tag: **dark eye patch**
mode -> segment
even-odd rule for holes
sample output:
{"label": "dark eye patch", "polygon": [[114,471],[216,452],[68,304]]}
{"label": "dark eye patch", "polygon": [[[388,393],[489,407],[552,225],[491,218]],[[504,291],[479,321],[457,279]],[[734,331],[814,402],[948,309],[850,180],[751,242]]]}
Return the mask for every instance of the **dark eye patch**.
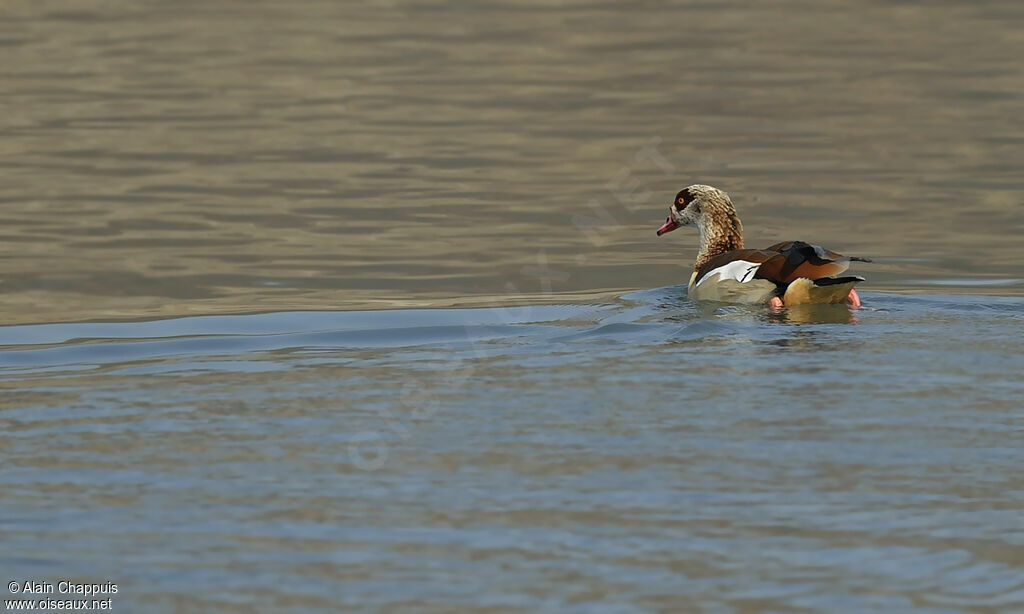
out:
{"label": "dark eye patch", "polygon": [[681,208],[685,208],[688,204],[694,200],[693,194],[687,189],[682,189],[677,195],[675,199],[673,204]]}

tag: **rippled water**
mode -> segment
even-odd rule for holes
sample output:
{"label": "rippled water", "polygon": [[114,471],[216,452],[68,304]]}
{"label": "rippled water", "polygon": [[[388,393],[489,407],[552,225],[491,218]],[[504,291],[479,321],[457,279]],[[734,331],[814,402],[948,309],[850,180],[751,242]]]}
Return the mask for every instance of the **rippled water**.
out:
{"label": "rippled water", "polygon": [[[257,611],[504,612],[1003,611],[1024,609],[1024,492],[1021,475],[1024,218],[1024,4],[1008,2],[645,2],[620,5],[584,0],[461,3],[430,0],[270,1],[60,0],[0,5],[0,580],[118,582],[113,608],[122,611]],[[797,238],[876,260],[860,266],[866,308],[792,308],[782,311],[689,302],[683,288],[697,246],[694,232],[654,237],[672,194],[695,181],[721,186],[734,197],[751,247]]]}
{"label": "rippled water", "polygon": [[[62,0],[4,3],[0,28],[3,62],[0,180],[3,323],[287,310],[529,302],[554,294],[611,292],[664,286],[686,280],[697,237],[656,239],[653,232],[678,188],[696,181],[718,185],[734,196],[752,247],[799,238],[877,259],[869,275],[872,288],[893,290],[980,289],[970,281],[989,280],[984,293],[1021,294],[1024,253],[1020,162],[1024,157],[1024,4],[995,2],[671,2],[625,7],[585,0],[461,3],[409,0],[376,1],[208,2]],[[544,280],[524,269],[540,260],[557,273]]]}
{"label": "rippled water", "polygon": [[499,309],[294,312],[111,324],[54,324],[0,328],[0,385],[10,389],[2,411],[4,568],[17,577],[89,577],[119,581],[118,605],[137,611],[152,608],[297,610],[446,611],[828,610],[993,610],[1024,606],[1024,548],[1021,428],[1023,299],[865,294],[868,310],[829,305],[775,316],[758,309],[694,304],[680,286],[629,294],[616,303]]}

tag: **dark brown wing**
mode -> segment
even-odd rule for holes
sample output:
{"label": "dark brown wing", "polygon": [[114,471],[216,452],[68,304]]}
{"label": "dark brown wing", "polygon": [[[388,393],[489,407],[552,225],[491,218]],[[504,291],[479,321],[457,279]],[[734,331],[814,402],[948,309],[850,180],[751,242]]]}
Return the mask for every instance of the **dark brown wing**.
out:
{"label": "dark brown wing", "polygon": [[851,260],[867,260],[860,258],[851,258],[802,241],[786,241],[771,246],[763,251],[775,253],[776,256],[765,261],[757,271],[756,277],[767,279],[779,284],[788,284],[801,277],[815,280],[840,274],[847,270]]}
{"label": "dark brown wing", "polygon": [[[775,244],[764,249],[779,252],[785,252],[794,248],[805,248],[808,246],[814,250],[819,257],[826,258],[832,260],[840,260],[847,257],[827,249],[800,241],[788,241]],[[852,261],[858,261],[871,262],[869,258],[852,257],[847,258]]]}
{"label": "dark brown wing", "polygon": [[696,276],[693,281],[697,283],[708,273],[735,261],[744,261],[754,263],[764,263],[774,258],[780,257],[778,253],[766,250],[745,249],[741,249],[724,253],[714,257],[697,269]]}
{"label": "dark brown wing", "polygon": [[735,261],[743,261],[760,264],[753,278],[766,279],[784,287],[798,278],[806,278],[816,280],[840,274],[847,270],[851,260],[870,262],[868,258],[849,257],[800,241],[788,241],[775,244],[763,250],[747,249],[735,250],[718,255],[697,269],[695,283],[712,271]]}

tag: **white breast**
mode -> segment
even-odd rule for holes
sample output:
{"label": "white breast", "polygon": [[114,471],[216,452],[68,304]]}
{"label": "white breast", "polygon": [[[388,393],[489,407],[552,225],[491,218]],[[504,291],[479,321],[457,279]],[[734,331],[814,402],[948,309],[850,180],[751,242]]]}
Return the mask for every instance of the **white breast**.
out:
{"label": "white breast", "polygon": [[764,279],[758,279],[754,277],[761,264],[741,260],[737,260],[712,270],[702,277],[696,284],[690,283],[688,295],[691,299],[746,303],[764,303],[776,293],[776,287],[774,283]]}

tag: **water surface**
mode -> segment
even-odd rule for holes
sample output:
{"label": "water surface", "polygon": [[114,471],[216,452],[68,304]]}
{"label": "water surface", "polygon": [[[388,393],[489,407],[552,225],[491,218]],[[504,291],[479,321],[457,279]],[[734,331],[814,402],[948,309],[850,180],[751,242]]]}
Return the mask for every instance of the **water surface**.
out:
{"label": "water surface", "polygon": [[[1024,4],[1011,2],[643,2],[626,5],[588,0],[466,3],[428,0],[271,1],[61,0],[0,4],[0,579],[118,582],[117,611],[624,612],[879,611],[1024,611],[1024,549],[1021,432],[1024,227]],[[683,288],[697,246],[695,232],[654,237],[672,194],[695,181],[717,185],[734,196],[750,247],[799,238],[876,261],[860,266],[866,308],[820,307],[782,311],[689,302]]]}
{"label": "water surface", "polygon": [[7,576],[103,579],[120,583],[116,606],[138,610],[311,610],[536,612],[717,611],[1003,611],[1024,606],[1024,482],[1021,477],[1022,299],[942,295],[914,297],[866,293],[864,310],[830,306],[773,314],[763,310],[689,302],[680,286],[629,294],[616,302],[495,309],[291,312],[126,323],[17,326],[0,328],[0,385],[7,389],[2,411],[4,469],[0,476],[4,550],[0,567]]}
{"label": "water surface", "polygon": [[798,238],[879,262],[865,273],[874,289],[1021,295],[1024,224],[1020,162],[1024,157],[1024,4],[1009,2],[672,2],[626,6],[583,0],[527,3],[327,0],[220,2],[62,0],[3,3],[0,32],[3,55],[0,135],[1,321],[11,323],[318,309],[510,304],[657,287],[686,281],[697,236],[654,237],[673,194],[688,183],[710,183],[729,191],[739,208],[751,247]]}

